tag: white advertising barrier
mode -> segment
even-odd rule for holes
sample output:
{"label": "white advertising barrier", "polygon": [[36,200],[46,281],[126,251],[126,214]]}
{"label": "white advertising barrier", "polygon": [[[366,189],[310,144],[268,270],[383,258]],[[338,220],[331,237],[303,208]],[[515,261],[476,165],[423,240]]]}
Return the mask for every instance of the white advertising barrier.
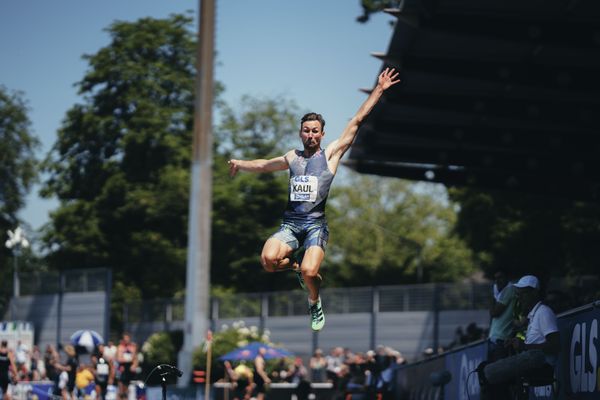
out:
{"label": "white advertising barrier", "polygon": [[15,349],[19,340],[30,349],[32,349],[34,342],[34,329],[32,323],[24,321],[0,321],[0,341],[6,340],[10,349]]}

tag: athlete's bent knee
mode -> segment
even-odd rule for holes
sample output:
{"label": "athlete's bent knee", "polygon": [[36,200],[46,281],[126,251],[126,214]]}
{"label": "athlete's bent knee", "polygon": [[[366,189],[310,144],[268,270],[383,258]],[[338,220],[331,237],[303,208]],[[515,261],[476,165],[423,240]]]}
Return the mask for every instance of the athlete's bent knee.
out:
{"label": "athlete's bent knee", "polygon": [[302,272],[304,276],[309,278],[313,278],[317,277],[318,273],[318,268],[314,267],[303,267],[302,270]]}

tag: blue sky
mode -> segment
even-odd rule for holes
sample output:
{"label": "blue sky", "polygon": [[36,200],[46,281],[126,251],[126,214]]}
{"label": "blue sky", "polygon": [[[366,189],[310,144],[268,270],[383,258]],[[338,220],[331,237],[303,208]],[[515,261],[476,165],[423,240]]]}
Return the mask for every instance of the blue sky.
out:
{"label": "blue sky", "polygon": [[[217,64],[215,69],[216,79],[225,84],[224,100],[235,106],[242,95],[273,97],[281,95],[293,100],[302,108],[321,112],[327,121],[327,140],[335,138],[366,97],[359,89],[372,87],[382,64],[369,53],[387,50],[392,31],[388,22],[394,18],[384,14],[375,15],[367,24],[359,24],[355,19],[361,12],[359,0],[217,0],[216,35]],[[1,0],[0,5],[0,84],[11,90],[22,91],[29,106],[33,132],[42,142],[38,156],[43,158],[54,142],[58,129],[69,108],[81,101],[73,85],[83,77],[88,66],[80,56],[94,53],[110,42],[104,29],[116,20],[132,21],[149,16],[158,18],[190,10],[197,19],[198,0]],[[32,230],[49,221],[47,214],[59,205],[56,200],[42,200],[37,194],[39,187],[34,187],[20,216]],[[298,143],[290,143],[290,148],[296,147]]]}

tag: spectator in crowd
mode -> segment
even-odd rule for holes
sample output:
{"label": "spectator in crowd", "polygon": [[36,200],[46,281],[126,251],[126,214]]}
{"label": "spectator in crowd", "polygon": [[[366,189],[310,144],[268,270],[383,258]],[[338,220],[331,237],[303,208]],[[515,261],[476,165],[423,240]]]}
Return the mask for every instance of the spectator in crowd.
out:
{"label": "spectator in crowd", "polygon": [[508,278],[504,271],[498,270],[494,275],[493,297],[489,311],[491,320],[488,338],[488,361],[494,361],[506,357],[508,353],[505,343],[513,336],[513,316],[516,296],[515,288]]}
{"label": "spectator in crowd", "polygon": [[334,347],[336,348],[331,349],[329,354],[326,358],[327,365],[326,370],[326,376],[328,381],[332,383],[336,388],[338,379],[341,375],[341,368],[343,364],[343,348],[339,347]]}
{"label": "spectator in crowd", "polygon": [[120,374],[119,377],[119,396],[122,398],[127,398],[129,384],[134,378],[137,368],[137,363],[138,359],[137,354],[137,345],[132,341],[129,333],[126,332],[122,334],[122,338],[117,348],[116,361],[117,361]]}
{"label": "spectator in crowd", "polygon": [[95,391],[95,379],[94,374],[90,366],[84,364],[80,364],[77,370],[75,379],[76,397],[77,399],[83,398],[89,395],[93,391]]}
{"label": "spectator in crowd", "polygon": [[466,330],[466,343],[471,343],[482,339],[486,339],[487,337],[483,328],[477,326],[476,322],[472,322],[467,325]]}
{"label": "spectator in crowd", "polygon": [[64,346],[64,350],[67,355],[66,367],[65,371],[67,372],[68,376],[68,380],[66,388],[68,396],[72,396],[75,388],[75,381],[77,372],[79,365],[79,361],[74,347],[70,345]]}
{"label": "spectator in crowd", "polygon": [[113,341],[108,341],[107,345],[104,346],[103,353],[102,353],[104,360],[108,363],[114,363],[116,361],[117,349]]}
{"label": "spectator in crowd", "polygon": [[79,363],[75,349],[72,345],[67,345],[63,348],[68,360],[63,364],[58,360],[54,362],[54,367],[58,374],[55,386],[55,394],[61,396],[65,400],[74,399],[75,378],[78,369]]}
{"label": "spectator in crowd", "polygon": [[238,388],[239,377],[228,360],[224,362],[225,374],[225,378],[226,382],[230,382],[233,390],[232,393],[232,400],[243,400],[245,396],[244,397],[245,388]]}
{"label": "spectator in crowd", "polygon": [[348,381],[346,385],[346,391],[351,393],[362,392],[366,390],[367,385],[366,362],[365,356],[361,353],[355,353],[352,358],[347,360],[346,364],[349,370],[349,377]]}
{"label": "spectator in crowd", "polygon": [[288,371],[289,382],[298,384],[302,381],[306,381],[308,378],[308,372],[305,366],[304,366],[302,358],[296,357],[293,364],[290,367]]}
{"label": "spectator in crowd", "polygon": [[242,362],[234,369],[237,379],[237,387],[234,396],[242,400],[249,400],[252,396],[253,389],[254,385],[253,381],[254,379],[254,375],[251,369]]}
{"label": "spectator in crowd", "polygon": [[262,347],[259,350],[257,355],[254,360],[254,390],[257,400],[263,400],[264,398],[266,389],[265,386],[271,383],[271,379],[268,376],[265,369],[265,361],[264,356],[266,353],[266,348]]}
{"label": "spectator in crowd", "polygon": [[60,364],[60,357],[56,349],[53,345],[49,344],[46,347],[43,358],[46,371],[46,378],[54,382],[57,382],[60,371],[55,367],[56,364]]}
{"label": "spectator in crowd", "polygon": [[346,398],[346,394],[348,389],[348,385],[351,379],[350,369],[348,364],[343,363],[339,366],[335,381],[331,383],[333,383],[333,387],[336,393],[334,396],[334,400],[341,400]]}
{"label": "spectator in crowd", "polygon": [[96,394],[98,399],[104,399],[106,396],[108,385],[114,385],[115,370],[113,362],[108,362],[104,359],[105,347],[103,344],[99,344],[95,350],[91,357],[92,364],[92,368],[95,372]]}
{"label": "spectator in crowd", "polygon": [[310,358],[309,365],[311,372],[311,382],[324,382],[326,377],[327,360],[323,355],[322,349],[316,349],[312,357]]}
{"label": "spectator in crowd", "polygon": [[432,347],[428,347],[423,350],[423,358],[426,359],[433,357],[435,354],[435,352],[433,348]]}
{"label": "spectator in crowd", "polygon": [[18,375],[14,354],[8,348],[7,341],[3,340],[0,344],[0,392],[4,400],[11,400],[11,396],[8,390],[11,374],[14,379],[16,379]]}
{"label": "spectator in crowd", "polygon": [[16,365],[17,369],[20,373],[25,375],[23,378],[25,379],[29,372],[30,362],[29,364],[30,352],[29,347],[24,343],[18,339],[15,351],[15,355]]}
{"label": "spectator in crowd", "polygon": [[38,346],[36,344],[31,352],[30,371],[30,379],[33,381],[39,381],[46,378],[46,370],[45,363]]}
{"label": "spectator in crowd", "polygon": [[524,341],[515,337],[507,343],[518,353],[488,364],[484,363],[477,368],[482,391],[482,399],[494,399],[498,396],[507,383],[513,382],[520,377],[531,378],[547,378],[553,374],[560,346],[556,315],[549,307],[541,302],[540,283],[536,276],[525,275],[515,284],[517,296],[529,320]]}

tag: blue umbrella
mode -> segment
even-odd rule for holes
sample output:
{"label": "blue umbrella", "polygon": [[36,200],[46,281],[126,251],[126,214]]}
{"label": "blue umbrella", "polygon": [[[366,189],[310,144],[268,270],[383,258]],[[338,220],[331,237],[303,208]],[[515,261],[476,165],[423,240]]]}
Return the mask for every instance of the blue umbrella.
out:
{"label": "blue umbrella", "polygon": [[104,342],[102,336],[95,331],[91,330],[77,330],[72,336],[71,334],[70,340],[73,345],[78,346],[84,348],[91,353],[97,345]]}
{"label": "blue umbrella", "polygon": [[219,357],[219,360],[224,361],[253,360],[258,355],[260,347],[266,349],[264,356],[265,359],[283,358],[293,356],[293,353],[281,348],[276,348],[264,343],[256,342],[252,342],[247,345],[239,348]]}

